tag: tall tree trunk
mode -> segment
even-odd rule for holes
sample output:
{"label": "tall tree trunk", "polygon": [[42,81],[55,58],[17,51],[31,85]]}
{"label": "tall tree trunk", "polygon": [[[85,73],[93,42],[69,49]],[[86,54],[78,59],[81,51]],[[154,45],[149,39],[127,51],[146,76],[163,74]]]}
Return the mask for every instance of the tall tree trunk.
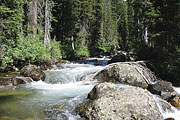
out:
{"label": "tall tree trunk", "polygon": [[28,15],[29,23],[31,27],[33,32],[33,33],[34,38],[37,34],[37,8],[38,10],[37,6],[37,2],[39,1],[35,0],[31,0],[33,1],[29,3],[29,11]]}
{"label": "tall tree trunk", "polygon": [[146,26],[144,32],[144,37],[145,43],[148,43],[148,28]]}
{"label": "tall tree trunk", "polygon": [[75,50],[74,43],[74,39],[72,35],[71,39],[72,49]]}
{"label": "tall tree trunk", "polygon": [[47,47],[49,47],[50,43],[50,26],[51,28],[50,21],[50,5],[49,0],[46,0],[45,13],[45,27],[44,40],[44,45]]}

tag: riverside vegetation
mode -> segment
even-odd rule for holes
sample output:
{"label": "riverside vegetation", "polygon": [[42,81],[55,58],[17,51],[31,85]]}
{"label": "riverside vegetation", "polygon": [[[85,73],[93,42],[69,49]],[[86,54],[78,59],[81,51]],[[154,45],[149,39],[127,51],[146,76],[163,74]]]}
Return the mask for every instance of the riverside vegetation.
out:
{"label": "riverside vegetation", "polygon": [[[33,82],[31,81],[45,80],[46,74],[41,70],[51,69],[55,63],[56,69],[62,68],[61,63],[65,60],[69,60],[74,61],[84,59],[91,57],[98,57],[117,54],[109,63],[118,62],[122,63],[111,64],[100,71],[93,77],[101,82],[110,82],[128,84],[136,87],[123,88],[121,89],[114,87],[114,84],[108,83],[97,85],[88,96],[90,101],[86,103],[82,103],[77,110],[82,117],[92,119],[100,118],[105,116],[108,120],[109,115],[102,113],[101,108],[105,109],[101,100],[111,101],[112,95],[116,98],[110,106],[115,106],[119,105],[119,96],[113,93],[121,91],[124,96],[125,101],[120,101],[126,106],[126,102],[130,95],[125,93],[136,91],[139,93],[133,97],[141,96],[135,103],[138,107],[142,98],[143,98],[152,104],[145,104],[147,112],[147,116],[141,111],[133,111],[133,104],[128,104],[128,109],[124,111],[120,109],[110,111],[114,115],[118,110],[123,112],[120,116],[125,118],[142,119],[148,119],[152,116],[156,119],[163,119],[163,118],[155,102],[152,98],[151,93],[159,95],[163,99],[171,103],[179,109],[179,98],[172,85],[180,86],[180,41],[180,0],[121,0],[66,0],[0,0],[0,85],[16,85]],[[26,90],[22,92],[16,91],[10,87],[9,91],[1,91],[0,97],[22,95],[26,96],[36,93]],[[125,62],[130,60],[137,61],[146,61],[148,67],[160,78],[170,82],[160,81],[157,82],[157,78],[144,66],[140,63],[136,62]],[[108,95],[97,97],[99,95],[104,94],[104,92],[96,94],[97,91],[105,88],[109,86]],[[119,53],[119,50],[126,51],[128,56]],[[153,106],[154,109],[149,109],[148,106]],[[131,55],[137,56],[132,60]],[[97,113],[94,113],[94,107]],[[158,83],[150,83],[155,81]],[[127,101],[132,103],[135,101]],[[93,115],[87,111],[88,109]],[[117,115],[112,117],[117,118]]]}
{"label": "riverside vegetation", "polygon": [[180,1],[176,0],[128,0],[85,0],[87,1],[79,0],[20,0],[1,0],[0,5],[0,61],[1,71],[7,71],[15,66],[21,68],[26,64],[39,64],[50,59],[57,59],[61,58],[66,59],[73,60],[92,56],[96,56],[114,53],[118,50],[124,50],[128,52],[132,52],[137,55],[138,60],[148,60],[154,67],[150,67],[159,77],[172,82],[177,85],[180,77],[179,63],[180,59],[179,55],[180,49],[179,50],[180,28]]}

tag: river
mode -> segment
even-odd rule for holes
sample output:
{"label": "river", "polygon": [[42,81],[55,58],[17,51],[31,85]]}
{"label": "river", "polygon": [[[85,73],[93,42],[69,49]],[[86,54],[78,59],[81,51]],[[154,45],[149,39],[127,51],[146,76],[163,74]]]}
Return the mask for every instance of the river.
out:
{"label": "river", "polygon": [[[45,71],[46,75],[45,81],[32,82],[31,84],[22,85],[18,86],[10,87],[0,87],[0,92],[2,91],[5,93],[11,92],[20,93],[16,95],[2,96],[0,98],[0,119],[25,120],[45,120],[43,119],[50,120],[81,120],[80,116],[74,112],[75,107],[80,103],[87,100],[86,98],[88,93],[94,86],[97,82],[90,81],[92,75],[98,71],[104,68],[106,64],[108,59],[103,58],[101,59],[88,61],[84,62],[85,61],[79,61],[79,63],[73,63],[63,64],[64,69],[56,70],[49,70]],[[175,112],[165,112],[161,110],[163,114],[164,118],[171,117],[175,118],[177,120],[180,118],[180,112],[176,108],[172,107]],[[179,93],[180,95],[180,88],[175,88]],[[154,98],[158,101],[156,97]]]}

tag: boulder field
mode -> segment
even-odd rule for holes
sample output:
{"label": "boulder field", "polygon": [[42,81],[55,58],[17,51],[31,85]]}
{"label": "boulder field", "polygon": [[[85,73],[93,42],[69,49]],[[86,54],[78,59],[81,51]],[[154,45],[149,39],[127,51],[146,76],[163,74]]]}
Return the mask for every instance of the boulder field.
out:
{"label": "boulder field", "polygon": [[[154,74],[146,67],[145,63],[141,62],[119,62],[113,63],[108,65],[103,69],[98,72],[93,76],[93,80],[97,80],[99,82],[89,93],[87,98],[90,99],[86,102],[82,103],[78,106],[77,106],[76,110],[79,114],[84,120],[119,120],[163,120],[162,114],[159,109],[157,105],[160,102],[154,100],[153,94],[155,94],[161,98],[165,101],[163,105],[159,104],[162,108],[171,110],[169,102],[178,108],[177,101],[177,93],[174,89],[171,83],[166,81],[158,80]],[[125,87],[120,87],[119,84],[126,84]]]}
{"label": "boulder field", "polygon": [[112,83],[108,83],[104,82],[106,83],[101,83],[95,86],[92,90],[88,95],[89,101],[81,104],[76,108],[76,111],[81,115],[82,119],[87,120],[85,119],[92,120],[163,120],[163,118],[153,98],[153,97],[150,92],[141,88],[137,87],[130,86],[124,87],[119,87],[116,85]]}

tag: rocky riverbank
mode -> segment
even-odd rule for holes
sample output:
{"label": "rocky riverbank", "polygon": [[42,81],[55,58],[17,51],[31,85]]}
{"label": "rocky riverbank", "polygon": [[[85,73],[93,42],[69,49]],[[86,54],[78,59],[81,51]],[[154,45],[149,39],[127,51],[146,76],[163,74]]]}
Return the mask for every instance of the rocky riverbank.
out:
{"label": "rocky riverbank", "polygon": [[[54,69],[52,70],[62,69],[62,63],[66,63],[69,61],[63,60],[48,60],[50,61],[45,61],[40,64],[36,65],[28,64],[30,65],[23,65],[25,66],[21,68],[17,68],[15,67],[8,70],[8,69],[1,70],[5,72],[0,72],[0,87],[1,85],[6,86],[16,86],[16,85],[29,83],[33,81],[37,81],[41,80],[44,81],[46,77],[45,73],[42,71],[47,70],[49,70]],[[22,64],[21,66],[23,66]]]}
{"label": "rocky riverbank", "polygon": [[96,85],[89,94],[88,97],[90,99],[88,102],[80,104],[76,109],[83,119],[94,120],[163,120],[163,118],[157,106],[155,101],[152,96],[148,91],[138,87],[129,86],[127,87],[119,87],[112,83],[102,83],[97,85]]}
{"label": "rocky riverbank", "polygon": [[[160,120],[165,118],[163,118],[162,111],[160,110],[161,109],[166,112],[166,111],[170,111],[173,112],[171,104],[178,109],[180,108],[179,100],[180,101],[179,97],[177,93],[170,82],[162,81],[162,80],[158,80],[155,75],[146,67],[145,63],[143,61],[133,62],[117,62],[117,63],[113,63],[106,66],[105,67],[101,66],[102,67],[102,69],[94,74],[93,72],[91,76],[85,76],[85,78],[83,77],[84,79],[79,79],[80,80],[85,80],[82,82],[86,85],[86,83],[83,82],[86,82],[86,80],[93,80],[96,81],[97,80],[99,83],[90,91],[87,97],[88,98],[88,101],[77,106],[76,110],[81,115],[82,119],[96,120],[96,119],[99,119],[100,120],[112,119],[112,120],[134,119],[143,119],[143,120]],[[64,72],[62,72],[64,76],[65,72],[64,70],[66,69],[73,69],[72,65],[71,67],[68,67],[67,68],[60,63],[52,64],[53,65],[45,63],[42,66],[28,65],[19,70],[18,72],[8,72],[8,73],[2,73],[0,74],[0,85],[4,85],[4,86],[16,86],[20,84],[31,83],[32,81],[44,80],[46,76],[45,75],[43,71],[47,69],[53,69],[53,70],[62,69]],[[2,94],[2,96],[11,95],[12,96],[12,94],[32,94],[25,91],[25,93],[23,93],[24,91],[22,93],[14,93],[15,91],[12,90],[9,94],[0,93]],[[154,96],[157,96],[161,100],[157,101],[154,99]],[[119,84],[124,84],[125,85],[125,87],[120,87]],[[55,79],[52,79],[52,81],[50,83],[53,83],[53,81],[55,81]],[[58,116],[60,113],[54,114]],[[92,61],[88,61],[87,65],[89,62],[92,62]],[[81,65],[85,65],[87,63],[85,63]],[[71,78],[68,76],[68,80]],[[65,69],[62,69],[63,67],[65,67]],[[57,79],[62,79],[62,78],[57,78]],[[96,60],[95,63],[99,60]],[[80,62],[83,62],[83,61],[80,61]],[[96,65],[96,64],[93,64],[93,65]],[[79,69],[79,71],[82,71]],[[63,79],[63,80],[66,80],[66,79]],[[51,117],[51,115],[48,114]],[[54,113],[52,112],[53,115]],[[57,111],[59,111],[59,109]]]}
{"label": "rocky riverbank", "polygon": [[[163,120],[162,114],[157,106],[157,101],[154,100],[152,96],[154,94],[161,98],[165,100],[166,105],[170,103],[179,109],[180,104],[179,103],[179,98],[177,93],[174,89],[171,83],[166,81],[158,80],[154,74],[147,68],[143,62],[121,62],[117,63],[114,63],[107,66],[103,69],[94,75],[93,79],[99,81],[101,84],[96,85],[93,89],[88,95],[89,101],[81,104],[75,110],[80,114],[83,119],[96,120],[96,119],[101,120],[110,120],[108,119],[117,120],[131,119],[135,120],[137,119],[148,120]],[[120,88],[116,86],[119,84],[125,84],[129,86]],[[169,107],[167,106],[164,108],[166,109]]]}
{"label": "rocky riverbank", "polygon": [[9,86],[15,86],[21,84],[29,83],[33,81],[44,80],[46,76],[45,77],[45,73],[40,69],[34,65],[30,65],[23,67],[20,71],[14,72],[1,73],[0,76],[0,85]]}

